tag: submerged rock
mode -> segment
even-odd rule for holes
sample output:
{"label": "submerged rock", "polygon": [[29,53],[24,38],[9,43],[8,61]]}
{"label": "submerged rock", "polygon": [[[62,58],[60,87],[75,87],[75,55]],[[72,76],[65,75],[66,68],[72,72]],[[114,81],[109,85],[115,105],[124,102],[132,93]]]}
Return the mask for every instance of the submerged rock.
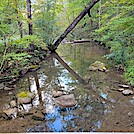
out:
{"label": "submerged rock", "polygon": [[75,106],[77,103],[75,99],[74,94],[70,94],[68,95],[64,95],[55,99],[55,103],[59,106],[63,108],[66,108]]}
{"label": "submerged rock", "polygon": [[131,90],[126,90],[122,91],[123,95],[133,95],[133,91]]}
{"label": "submerged rock", "polygon": [[59,97],[63,95],[63,92],[61,91],[56,91],[54,90],[52,94],[53,94],[53,97]]}

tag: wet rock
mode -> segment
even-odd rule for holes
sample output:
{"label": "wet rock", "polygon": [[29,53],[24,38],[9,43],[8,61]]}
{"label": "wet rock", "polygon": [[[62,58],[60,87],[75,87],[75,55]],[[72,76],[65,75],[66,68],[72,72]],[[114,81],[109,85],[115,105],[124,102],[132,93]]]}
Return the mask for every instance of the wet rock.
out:
{"label": "wet rock", "polygon": [[41,113],[43,112],[38,111],[37,112],[33,114],[32,119],[33,119],[37,121],[43,121],[45,118],[43,114]]}
{"label": "wet rock", "polygon": [[[6,116],[4,116],[5,119],[11,119],[11,118],[15,118],[17,116],[17,108],[9,108],[9,109],[3,110],[3,112]],[[6,117],[7,116],[7,117]]]}
{"label": "wet rock", "polygon": [[129,88],[131,87],[127,85],[123,85],[122,84],[118,85],[119,87],[124,88]]}
{"label": "wet rock", "polygon": [[72,107],[76,105],[77,103],[75,99],[74,94],[69,94],[71,95],[64,95],[55,99],[55,103],[59,106],[63,108]]}
{"label": "wet rock", "polygon": [[23,91],[25,92],[22,92],[17,95],[17,99],[20,104],[26,104],[31,103],[35,96],[35,94],[34,93]]}
{"label": "wet rock", "polygon": [[21,104],[27,104],[32,102],[32,99],[30,97],[26,97],[22,98],[23,97],[18,97],[18,102]]}
{"label": "wet rock", "polygon": [[53,94],[53,97],[59,97],[63,95],[63,92],[61,91],[56,91],[54,90],[52,94]]}
{"label": "wet rock", "polygon": [[17,106],[17,104],[15,100],[12,100],[10,103],[10,107],[13,108]]}
{"label": "wet rock", "polygon": [[133,95],[133,91],[131,90],[125,90],[121,92],[124,93],[122,94],[127,96],[128,95]]}
{"label": "wet rock", "polygon": [[90,65],[89,69],[90,71],[94,71],[98,70],[103,72],[107,70],[103,62],[102,64],[100,61],[98,61],[94,62],[94,63]]}

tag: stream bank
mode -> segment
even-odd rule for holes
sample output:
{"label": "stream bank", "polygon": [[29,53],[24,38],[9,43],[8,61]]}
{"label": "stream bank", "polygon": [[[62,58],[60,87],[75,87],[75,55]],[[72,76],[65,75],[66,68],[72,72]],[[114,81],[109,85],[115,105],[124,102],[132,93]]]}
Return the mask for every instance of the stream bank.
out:
{"label": "stream bank", "polygon": [[[118,91],[120,85],[125,83],[122,77],[122,74],[115,69],[103,56],[109,52],[102,47],[98,46],[88,43],[81,44],[61,45],[57,51],[60,56],[80,77],[86,81],[86,84],[81,84],[78,79],[76,79],[74,75],[70,74],[69,71],[64,68],[59,61],[52,57],[48,60],[42,62],[40,69],[35,72],[31,72],[17,82],[14,90],[1,92],[0,95],[0,110],[10,106],[8,105],[15,95],[23,91],[27,91],[34,92],[36,96],[32,104],[25,106],[24,105],[26,113],[12,120],[3,120],[3,118],[0,118],[1,132],[88,132],[101,131],[105,132],[107,131],[130,132],[134,131],[133,117],[134,117],[133,109],[134,105],[134,100],[133,95],[128,96],[124,96],[122,92]],[[61,91],[65,94],[74,94],[75,98],[77,102],[77,105],[71,108],[62,108],[56,105],[55,106],[55,101],[52,95],[52,91]],[[105,63],[109,71],[108,72],[94,71],[89,71],[89,66],[96,61],[100,61],[101,63]],[[37,120],[39,121],[33,119],[33,113],[29,115],[30,110],[39,112],[45,109],[45,114],[43,114],[43,120]],[[129,89],[134,90],[130,86]],[[51,112],[46,112],[46,110]]]}

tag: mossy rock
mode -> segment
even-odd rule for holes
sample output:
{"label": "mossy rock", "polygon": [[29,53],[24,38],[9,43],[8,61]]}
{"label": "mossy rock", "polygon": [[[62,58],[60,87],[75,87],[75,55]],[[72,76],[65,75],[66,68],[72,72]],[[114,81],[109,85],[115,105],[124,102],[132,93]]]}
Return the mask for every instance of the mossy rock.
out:
{"label": "mossy rock", "polygon": [[20,104],[26,104],[31,103],[34,98],[35,98],[35,94],[27,91],[24,91],[22,92],[17,95],[17,99]]}
{"label": "mossy rock", "polygon": [[104,63],[102,63],[99,61],[95,61],[94,63],[90,65],[89,70],[94,71],[99,70],[100,71],[104,71],[102,72],[106,71],[106,67]]}

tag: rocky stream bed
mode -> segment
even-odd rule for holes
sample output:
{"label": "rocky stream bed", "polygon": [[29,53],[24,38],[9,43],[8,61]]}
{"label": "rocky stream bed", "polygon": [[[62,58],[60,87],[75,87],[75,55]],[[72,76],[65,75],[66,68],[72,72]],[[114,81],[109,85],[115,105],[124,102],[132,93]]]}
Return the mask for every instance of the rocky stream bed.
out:
{"label": "rocky stream bed", "polygon": [[[0,85],[0,132],[93,132],[95,131],[104,132],[108,131],[113,132],[134,132],[134,88],[129,85],[127,85],[122,76],[122,73],[112,66],[103,56],[109,52],[104,48],[94,45],[87,43],[82,44],[77,44],[61,46],[58,51],[59,55],[67,62],[70,68],[74,70],[76,74],[71,74],[69,68],[64,68],[60,62],[53,57],[48,59],[50,60],[42,61],[41,66],[37,71],[29,72],[16,83],[12,87],[8,87],[2,83]],[[81,83],[78,78],[78,76],[86,82]]]}

